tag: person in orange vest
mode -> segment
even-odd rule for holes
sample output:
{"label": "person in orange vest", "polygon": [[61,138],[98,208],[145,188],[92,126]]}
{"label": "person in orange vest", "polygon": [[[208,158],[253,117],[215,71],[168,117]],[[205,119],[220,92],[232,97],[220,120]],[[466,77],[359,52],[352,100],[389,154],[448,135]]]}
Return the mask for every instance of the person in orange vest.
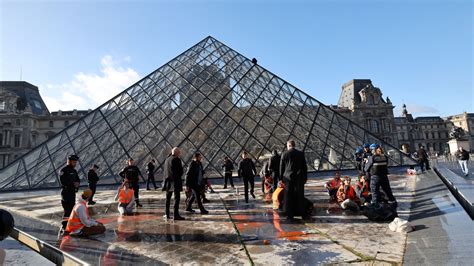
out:
{"label": "person in orange vest", "polygon": [[370,192],[369,185],[366,179],[366,176],[362,175],[359,176],[359,181],[357,182],[356,183],[355,189],[357,197],[359,198],[362,204],[371,202],[371,196]]}
{"label": "person in orange vest", "polygon": [[114,200],[119,202],[118,209],[120,215],[129,215],[133,214],[133,211],[135,207],[135,201],[134,190],[132,187],[132,185],[127,178],[126,178],[120,187],[118,188],[117,193]]}
{"label": "person in orange vest", "polygon": [[325,186],[326,190],[327,190],[330,197],[330,200],[334,200],[336,199],[336,195],[339,188],[342,183],[341,177],[339,172],[335,172],[335,177],[326,183]]}
{"label": "person in orange vest", "polygon": [[358,210],[360,201],[357,196],[356,193],[355,189],[354,189],[351,184],[351,180],[348,176],[344,176],[344,181],[339,188],[337,192],[337,200],[340,205],[342,209],[357,210]]}
{"label": "person in orange vest", "polygon": [[69,217],[65,231],[69,233],[70,236],[77,236],[86,237],[91,235],[100,234],[105,232],[105,226],[101,223],[94,220],[90,218],[87,206],[87,203],[93,193],[90,189],[85,189],[82,193],[81,197],[77,199],[76,203]]}
{"label": "person in orange vest", "polygon": [[278,183],[278,187],[277,188],[273,193],[272,195],[273,207],[274,210],[281,210],[283,205],[283,200],[284,196],[285,186],[284,182],[280,180]]}

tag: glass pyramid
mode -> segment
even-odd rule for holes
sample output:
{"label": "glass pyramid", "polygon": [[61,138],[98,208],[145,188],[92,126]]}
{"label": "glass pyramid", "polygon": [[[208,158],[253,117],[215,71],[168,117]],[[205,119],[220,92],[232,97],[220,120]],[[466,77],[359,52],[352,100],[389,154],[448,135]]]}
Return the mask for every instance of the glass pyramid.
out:
{"label": "glass pyramid", "polygon": [[76,122],[0,171],[0,190],[14,190],[59,187],[58,170],[64,166],[68,154],[77,154],[80,158],[77,169],[83,179],[92,164],[99,164],[100,184],[119,182],[118,173],[123,168],[128,157],[133,157],[144,174],[147,162],[154,157],[157,161],[158,177],[161,177],[162,165],[173,146],[180,146],[183,151],[183,160],[186,166],[196,151],[203,153],[205,169],[210,176],[222,175],[221,166],[225,155],[237,162],[242,151],[247,149],[259,167],[275,148],[282,152],[288,139],[295,139],[298,148],[305,151],[309,170],[354,169],[353,150],[364,143],[380,143],[388,152],[391,165],[403,165],[412,162],[394,147],[377,138],[365,130],[284,80],[213,38],[209,36]]}

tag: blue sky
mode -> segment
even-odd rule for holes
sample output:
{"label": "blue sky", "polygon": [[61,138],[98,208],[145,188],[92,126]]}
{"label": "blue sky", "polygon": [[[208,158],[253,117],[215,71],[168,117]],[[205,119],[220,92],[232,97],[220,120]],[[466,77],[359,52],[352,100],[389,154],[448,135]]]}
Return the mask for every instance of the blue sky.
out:
{"label": "blue sky", "polygon": [[452,0],[448,1],[425,0],[399,1],[262,1],[10,1],[0,0],[0,80],[19,80],[21,69],[22,79],[38,86],[50,110],[94,108],[210,34],[250,58],[256,57],[261,65],[326,104],[337,104],[342,84],[354,78],[369,78],[396,106],[394,115],[399,115],[403,102],[414,115],[447,115],[474,111],[473,78],[473,1]]}

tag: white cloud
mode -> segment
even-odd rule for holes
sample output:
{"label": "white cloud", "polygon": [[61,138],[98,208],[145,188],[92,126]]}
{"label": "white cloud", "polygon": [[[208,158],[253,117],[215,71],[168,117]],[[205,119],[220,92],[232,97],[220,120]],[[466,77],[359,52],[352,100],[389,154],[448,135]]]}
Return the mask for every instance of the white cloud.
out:
{"label": "white cloud", "polygon": [[125,57],[119,60],[114,59],[111,55],[105,55],[100,59],[101,68],[99,74],[78,72],[71,81],[63,84],[48,84],[42,88],[43,98],[47,106],[50,111],[80,109],[94,109],[122,91],[134,83],[139,80],[140,76],[135,70],[129,67],[125,68],[120,65],[124,62],[130,62],[130,57]]}

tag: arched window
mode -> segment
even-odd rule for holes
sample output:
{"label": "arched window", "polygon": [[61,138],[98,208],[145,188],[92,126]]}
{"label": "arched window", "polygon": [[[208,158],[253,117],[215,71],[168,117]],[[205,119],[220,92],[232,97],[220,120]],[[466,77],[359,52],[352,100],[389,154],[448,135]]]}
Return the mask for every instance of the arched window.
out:
{"label": "arched window", "polygon": [[371,120],[371,128],[372,132],[376,133],[380,133],[380,129],[379,122],[376,120]]}

